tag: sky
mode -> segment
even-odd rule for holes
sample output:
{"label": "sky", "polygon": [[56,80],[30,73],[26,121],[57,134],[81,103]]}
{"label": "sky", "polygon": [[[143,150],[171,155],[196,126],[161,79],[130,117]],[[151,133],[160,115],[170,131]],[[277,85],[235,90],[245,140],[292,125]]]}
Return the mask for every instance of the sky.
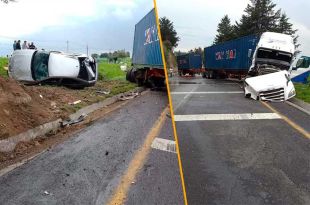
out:
{"label": "sky", "polygon": [[0,17],[1,21],[0,40],[0,57],[11,54],[14,40],[18,40],[32,42],[40,49],[66,51],[68,42],[69,52],[86,53],[88,44],[89,54],[96,53],[107,52],[122,49],[132,52],[133,41],[135,24],[141,19],[154,7],[152,0],[64,0],[14,0],[17,1],[8,4],[0,3]]}
{"label": "sky", "polygon": [[[210,46],[213,42],[216,34],[217,26],[221,19],[226,13],[230,18],[232,23],[239,20],[241,17],[245,8],[250,1],[248,0],[223,0],[219,1],[209,0],[161,0],[157,0],[158,13],[160,17],[166,16],[169,19],[173,21],[176,30],[181,40],[180,40],[179,45],[176,50],[186,51],[198,47],[205,47]],[[281,9],[281,11],[286,13],[294,27],[293,28],[298,30],[300,49],[304,55],[310,55],[310,0],[274,0],[271,2],[277,4],[277,9]]]}

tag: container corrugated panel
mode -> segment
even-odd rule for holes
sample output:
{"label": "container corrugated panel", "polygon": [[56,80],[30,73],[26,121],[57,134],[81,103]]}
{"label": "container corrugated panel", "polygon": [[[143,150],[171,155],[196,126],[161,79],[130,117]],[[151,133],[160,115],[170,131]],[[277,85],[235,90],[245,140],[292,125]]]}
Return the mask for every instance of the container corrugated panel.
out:
{"label": "container corrugated panel", "polygon": [[[206,69],[213,69],[236,70],[248,70],[251,64],[251,59],[256,48],[259,38],[254,35],[250,35],[233,40],[229,41],[216,45],[204,48],[204,55],[205,57],[204,62]],[[249,57],[249,49],[251,49],[250,58]]]}
{"label": "container corrugated panel", "polygon": [[177,59],[178,69],[200,69],[202,66],[202,59],[200,54],[188,53],[190,54],[186,54],[178,56],[177,55]]}
{"label": "container corrugated panel", "polygon": [[161,52],[160,45],[156,23],[155,11],[153,8],[149,13],[140,20],[135,26],[134,43],[133,47],[133,51],[132,62],[134,66],[146,66],[150,67],[163,68],[163,64]]}

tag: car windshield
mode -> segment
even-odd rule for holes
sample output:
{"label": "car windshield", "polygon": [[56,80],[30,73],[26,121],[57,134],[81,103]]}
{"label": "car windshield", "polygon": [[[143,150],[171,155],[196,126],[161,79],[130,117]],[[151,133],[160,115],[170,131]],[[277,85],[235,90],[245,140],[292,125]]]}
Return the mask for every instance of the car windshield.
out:
{"label": "car windshield", "polygon": [[48,71],[48,66],[49,52],[43,51],[37,51],[34,55],[32,60],[32,64],[31,69],[32,67],[32,72],[34,79],[39,81],[42,80],[46,79],[49,76]]}
{"label": "car windshield", "polygon": [[283,61],[287,63],[290,63],[292,58],[292,54],[287,53],[283,52],[275,51],[276,50],[263,49],[259,49],[257,54],[257,58],[264,59],[268,59],[272,60]]}

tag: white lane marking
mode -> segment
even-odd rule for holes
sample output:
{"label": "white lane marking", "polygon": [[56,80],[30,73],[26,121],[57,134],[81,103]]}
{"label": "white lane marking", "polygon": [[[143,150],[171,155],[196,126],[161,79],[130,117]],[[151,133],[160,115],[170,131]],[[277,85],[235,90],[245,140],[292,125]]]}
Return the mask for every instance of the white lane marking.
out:
{"label": "white lane marking", "polygon": [[187,94],[241,94],[245,92],[241,91],[214,91],[200,92],[196,91],[198,92],[193,92],[189,91],[191,92],[171,92],[172,95],[176,95],[178,94],[182,95]]}
{"label": "white lane marking", "polygon": [[174,115],[174,120],[177,121],[204,121],[223,120],[252,120],[271,119],[281,119],[281,116],[276,113],[244,113],[242,114],[206,114],[186,115]]}
{"label": "white lane marking", "polygon": [[152,143],[151,146],[152,148],[168,152],[176,153],[176,146],[175,141],[171,140],[164,139],[160,138],[155,138]]}
{"label": "white lane marking", "polygon": [[177,105],[173,107],[175,113],[178,109],[180,108],[178,107],[182,107],[180,106],[186,103],[184,102],[186,102],[188,97],[192,95],[190,94],[195,91],[198,87],[197,86],[193,88],[192,87],[191,91],[188,91],[190,92],[186,94],[183,98]]}

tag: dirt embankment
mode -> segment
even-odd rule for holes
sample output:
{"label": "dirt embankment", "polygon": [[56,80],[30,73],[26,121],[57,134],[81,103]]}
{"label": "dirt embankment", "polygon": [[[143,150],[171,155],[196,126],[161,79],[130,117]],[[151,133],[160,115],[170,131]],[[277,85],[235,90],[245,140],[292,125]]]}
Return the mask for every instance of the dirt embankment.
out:
{"label": "dirt embankment", "polygon": [[66,112],[62,112],[56,107],[59,95],[61,95],[61,90],[57,89],[57,94],[51,93],[46,92],[38,87],[26,87],[22,85],[11,79],[4,79],[0,77],[0,140],[27,130],[39,125],[50,121],[56,119],[62,115],[66,115]]}
{"label": "dirt embankment", "polygon": [[[118,82],[114,81],[105,82],[103,81],[99,82],[93,87],[86,88],[82,90],[76,90],[64,87],[50,86],[25,86],[11,79],[5,79],[0,76],[0,140],[10,137],[42,124],[55,120],[59,118],[65,119],[69,115],[82,107],[102,100],[113,95],[132,89],[135,86],[123,81]],[[69,104],[73,102],[80,100],[82,101],[74,106]],[[104,91],[110,91],[110,94],[103,94],[97,91]]]}

